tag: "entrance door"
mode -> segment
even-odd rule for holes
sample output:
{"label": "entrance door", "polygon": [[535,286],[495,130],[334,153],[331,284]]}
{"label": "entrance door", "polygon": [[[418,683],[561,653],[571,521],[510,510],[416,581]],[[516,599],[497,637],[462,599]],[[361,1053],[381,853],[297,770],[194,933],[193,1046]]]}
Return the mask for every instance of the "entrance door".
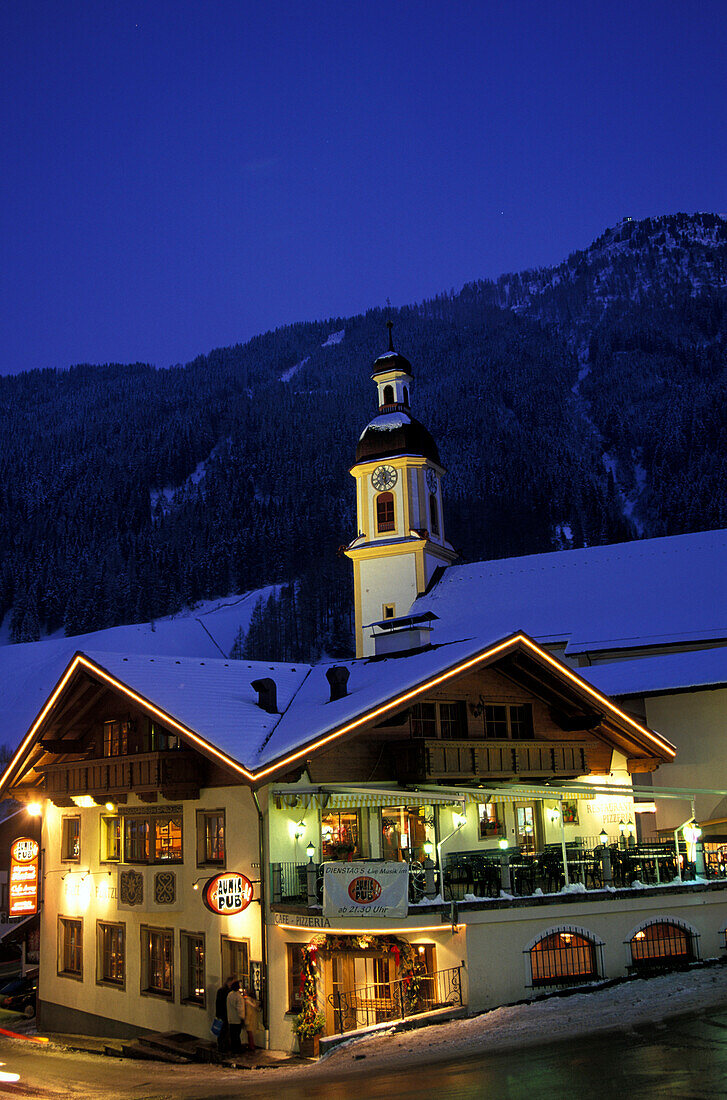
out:
{"label": "entrance door", "polygon": [[354,956],[349,953],[335,953],[328,959],[324,970],[326,991],[326,1032],[333,1035],[357,1028],[355,1004],[351,995],[354,988]]}
{"label": "entrance door", "polygon": [[332,955],[325,969],[326,989],[326,1010],[327,1030],[329,1034],[349,1031],[387,1021],[397,1014],[392,1001],[392,980],[394,976],[393,961],[389,955],[377,955],[360,952],[340,952]]}
{"label": "entrance door", "polygon": [[539,848],[537,832],[537,819],[534,803],[515,803],[516,838],[516,842],[524,854],[534,854]]}

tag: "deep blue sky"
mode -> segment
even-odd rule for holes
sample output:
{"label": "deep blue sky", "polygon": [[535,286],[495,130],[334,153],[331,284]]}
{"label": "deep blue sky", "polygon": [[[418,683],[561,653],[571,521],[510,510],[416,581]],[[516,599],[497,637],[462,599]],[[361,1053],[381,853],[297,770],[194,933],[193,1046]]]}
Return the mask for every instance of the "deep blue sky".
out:
{"label": "deep blue sky", "polygon": [[638,218],[672,211],[727,210],[727,2],[723,0],[628,2],[393,0],[387,3],[203,0],[5,0],[0,9],[0,373],[79,362],[148,361],[163,367],[287,322],[344,315],[386,302],[400,305],[479,277],[560,260],[627,214]]}

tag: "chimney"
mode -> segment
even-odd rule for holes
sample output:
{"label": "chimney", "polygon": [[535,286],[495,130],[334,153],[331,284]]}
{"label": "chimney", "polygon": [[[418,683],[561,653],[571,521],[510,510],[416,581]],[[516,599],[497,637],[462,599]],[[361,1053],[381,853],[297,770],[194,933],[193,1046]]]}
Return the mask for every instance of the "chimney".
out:
{"label": "chimney", "polygon": [[349,669],[344,666],[331,666],[326,672],[326,676],[329,682],[331,692],[329,701],[333,701],[347,696],[347,685],[350,673]]}
{"label": "chimney", "polygon": [[274,680],[270,678],[262,678],[252,682],[251,685],[258,694],[257,706],[269,713],[274,714],[278,713],[276,694],[276,685]]}
{"label": "chimney", "polygon": [[374,641],[374,656],[399,656],[424,649],[430,646],[434,620],[438,617],[432,613],[421,613],[416,615],[384,620],[370,624]]}

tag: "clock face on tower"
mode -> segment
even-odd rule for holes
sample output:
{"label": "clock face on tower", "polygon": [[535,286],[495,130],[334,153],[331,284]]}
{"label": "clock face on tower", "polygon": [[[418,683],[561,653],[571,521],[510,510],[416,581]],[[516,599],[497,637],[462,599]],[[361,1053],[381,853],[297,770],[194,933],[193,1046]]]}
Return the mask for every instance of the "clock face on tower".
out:
{"label": "clock face on tower", "polygon": [[381,465],[375,468],[371,476],[371,481],[374,489],[378,491],[389,490],[396,484],[398,477],[397,471],[393,466],[387,465]]}
{"label": "clock face on tower", "polygon": [[434,470],[429,467],[426,472],[426,477],[428,489],[431,494],[436,494],[437,490],[437,476]]}

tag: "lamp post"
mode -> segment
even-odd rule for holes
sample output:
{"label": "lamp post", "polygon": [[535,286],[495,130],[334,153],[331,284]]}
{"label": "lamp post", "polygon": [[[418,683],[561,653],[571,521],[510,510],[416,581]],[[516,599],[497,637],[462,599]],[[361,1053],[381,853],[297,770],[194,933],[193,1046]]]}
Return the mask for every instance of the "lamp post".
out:
{"label": "lamp post", "polygon": [[317,904],[317,868],[313,862],[313,857],[315,853],[315,846],[311,840],[306,848],[306,853],[308,857],[308,863],[306,869],[306,883],[307,903],[309,907]]}
{"label": "lamp post", "polygon": [[604,887],[612,885],[613,877],[611,863],[611,853],[608,844],[609,837],[604,827],[598,837],[602,847],[602,878]]}
{"label": "lamp post", "polygon": [[436,895],[435,868],[435,864],[432,858],[434,848],[431,842],[426,842],[422,845],[425,857],[423,861],[424,873],[424,892],[425,896],[431,898]]}

